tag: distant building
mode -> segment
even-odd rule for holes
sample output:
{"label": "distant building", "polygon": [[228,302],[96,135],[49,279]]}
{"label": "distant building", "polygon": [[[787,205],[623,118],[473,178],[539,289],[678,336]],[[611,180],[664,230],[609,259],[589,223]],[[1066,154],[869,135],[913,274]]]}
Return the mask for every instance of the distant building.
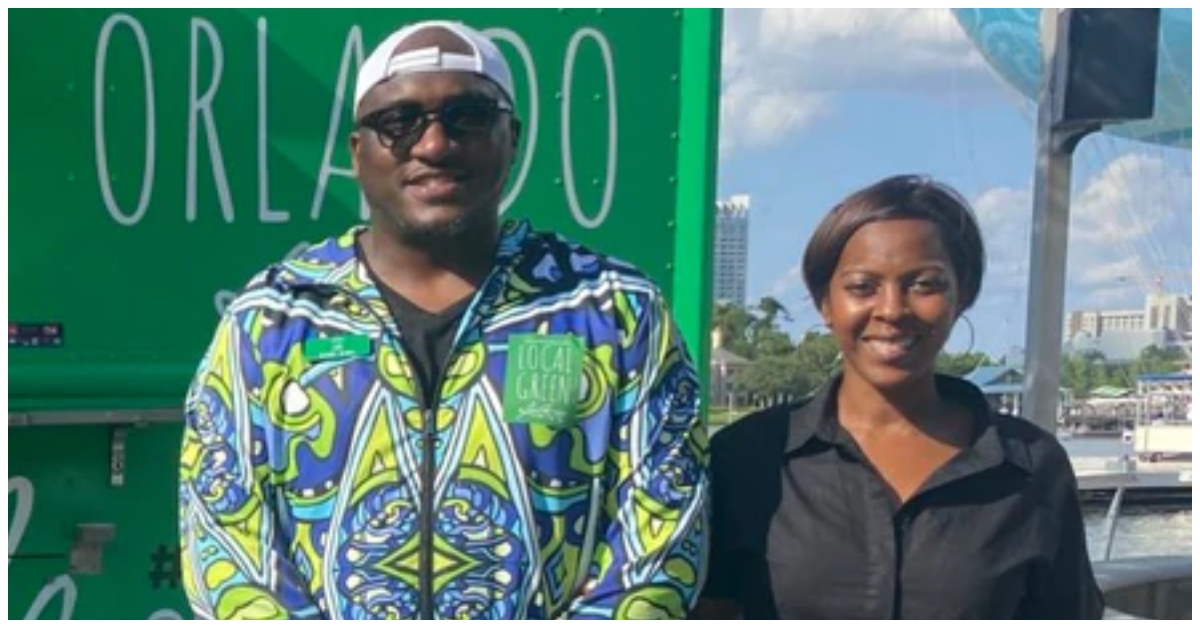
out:
{"label": "distant building", "polygon": [[1095,350],[1101,353],[1111,362],[1134,361],[1145,347],[1152,346],[1163,348],[1178,346],[1190,352],[1191,336],[1191,296],[1171,294],[1153,294],[1146,296],[1143,309],[1071,311],[1064,319],[1064,338],[1065,351],[1071,355]]}
{"label": "distant building", "polygon": [[1192,375],[1190,371],[1173,373],[1140,374],[1137,381],[1137,395],[1146,402],[1142,418],[1148,421],[1160,420],[1165,421],[1192,422]]}
{"label": "distant building", "polygon": [[713,263],[714,263],[713,292],[714,301],[745,305],[746,299],[748,257],[748,236],[750,200],[750,195],[736,195],[726,200],[718,201],[716,205],[717,215],[715,229]]}
{"label": "distant building", "polygon": [[739,397],[734,391],[733,382],[736,374],[750,364],[748,360],[729,351],[723,347],[724,339],[720,328],[714,328],[711,333],[710,372],[710,402],[712,406],[736,407],[742,405],[744,400]]}
{"label": "distant building", "polygon": [[966,380],[976,385],[981,391],[992,407],[998,411],[1013,415],[1020,415],[1023,401],[1023,376],[1021,370],[1015,367],[1000,365],[995,366],[980,366],[970,373],[964,376]]}
{"label": "distant building", "polygon": [[[1003,413],[1030,419],[1030,417],[1024,415],[1024,377],[1023,370],[1014,366],[1000,365],[978,367],[963,378],[977,386],[994,409]],[[1069,390],[1059,387],[1059,413],[1061,414],[1064,406],[1072,402],[1073,398]]]}

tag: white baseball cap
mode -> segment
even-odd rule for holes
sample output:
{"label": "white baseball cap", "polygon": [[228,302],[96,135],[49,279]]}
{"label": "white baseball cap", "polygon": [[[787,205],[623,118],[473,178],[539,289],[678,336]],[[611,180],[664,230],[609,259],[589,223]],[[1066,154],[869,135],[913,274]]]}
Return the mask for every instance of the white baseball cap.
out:
{"label": "white baseball cap", "polygon": [[[423,21],[406,26],[393,33],[374,49],[360,68],[357,77],[354,105],[355,113],[365,94],[373,87],[396,76],[427,72],[468,72],[487,78],[500,87],[510,104],[514,102],[512,75],[506,59],[491,39],[474,29],[459,22],[443,21]],[[396,49],[409,38],[428,29],[443,29],[458,37],[471,54],[444,51],[438,46],[415,48],[397,53]]]}

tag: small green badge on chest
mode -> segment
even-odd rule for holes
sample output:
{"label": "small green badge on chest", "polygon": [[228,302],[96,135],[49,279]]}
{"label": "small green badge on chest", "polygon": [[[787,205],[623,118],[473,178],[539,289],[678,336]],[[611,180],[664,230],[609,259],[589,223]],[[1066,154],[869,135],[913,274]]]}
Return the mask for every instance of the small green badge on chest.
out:
{"label": "small green badge on chest", "polygon": [[568,427],[575,422],[582,381],[584,350],[581,339],[572,335],[515,334],[509,338],[504,397],[504,412],[507,422],[539,424],[557,428]]}
{"label": "small green badge on chest", "polygon": [[354,357],[361,357],[371,355],[372,343],[368,336],[351,334],[321,338],[311,338],[305,341],[303,347],[304,357],[310,361],[315,362]]}

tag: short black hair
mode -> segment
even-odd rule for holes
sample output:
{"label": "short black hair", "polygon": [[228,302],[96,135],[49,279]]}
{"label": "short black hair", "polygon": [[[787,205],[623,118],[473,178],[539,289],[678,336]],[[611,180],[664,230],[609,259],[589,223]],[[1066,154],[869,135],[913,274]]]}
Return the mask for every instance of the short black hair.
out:
{"label": "short black hair", "polygon": [[927,220],[936,226],[956,274],[960,297],[959,314],[970,308],[978,298],[986,265],[986,257],[980,229],[968,202],[953,188],[927,176],[915,175],[899,175],[887,178],[852,193],[830,210],[818,226],[809,241],[803,259],[804,279],[814,303],[820,306],[828,296],[830,283],[845,246],[858,229],[872,222],[900,219]]}

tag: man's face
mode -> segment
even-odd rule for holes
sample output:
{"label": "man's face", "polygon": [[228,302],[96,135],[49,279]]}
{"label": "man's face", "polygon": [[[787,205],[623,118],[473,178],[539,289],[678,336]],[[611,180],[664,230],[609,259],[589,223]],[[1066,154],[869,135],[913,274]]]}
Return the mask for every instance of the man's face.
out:
{"label": "man's face", "polygon": [[389,222],[388,228],[412,243],[439,241],[494,223],[515,151],[515,127],[509,107],[496,87],[483,78],[464,73],[440,72],[397,77],[371,88],[359,106],[357,119],[365,122],[350,137],[354,168],[376,223]]}

